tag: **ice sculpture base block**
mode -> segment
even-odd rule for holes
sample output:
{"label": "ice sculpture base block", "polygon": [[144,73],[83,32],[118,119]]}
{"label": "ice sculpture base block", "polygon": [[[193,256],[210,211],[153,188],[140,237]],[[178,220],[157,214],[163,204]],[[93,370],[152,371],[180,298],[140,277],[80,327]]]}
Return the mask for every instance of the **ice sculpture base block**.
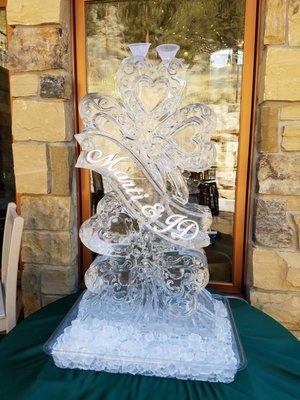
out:
{"label": "ice sculpture base block", "polygon": [[57,367],[101,371],[116,373],[125,373],[216,382],[233,382],[236,372],[246,366],[246,359],[238,335],[231,312],[229,302],[224,297],[213,295],[216,322],[214,335],[203,337],[203,333],[198,333],[197,327],[190,332],[179,327],[178,331],[174,329],[160,329],[161,324],[152,327],[148,325],[146,330],[138,324],[134,324],[125,320],[117,321],[107,314],[95,319],[95,300],[89,292],[85,292],[79,299],[45,345],[43,350],[52,356]]}

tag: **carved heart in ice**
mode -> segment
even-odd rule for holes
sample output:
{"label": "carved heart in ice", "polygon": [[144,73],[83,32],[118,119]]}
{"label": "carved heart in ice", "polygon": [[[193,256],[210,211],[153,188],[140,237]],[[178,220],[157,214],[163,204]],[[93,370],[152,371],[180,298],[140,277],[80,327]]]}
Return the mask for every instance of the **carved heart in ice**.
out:
{"label": "carved heart in ice", "polygon": [[135,95],[137,100],[144,111],[150,113],[159,108],[164,106],[163,102],[164,103],[168,97],[168,83],[166,80],[159,78],[154,80],[149,77],[142,77],[136,86],[136,90]]}

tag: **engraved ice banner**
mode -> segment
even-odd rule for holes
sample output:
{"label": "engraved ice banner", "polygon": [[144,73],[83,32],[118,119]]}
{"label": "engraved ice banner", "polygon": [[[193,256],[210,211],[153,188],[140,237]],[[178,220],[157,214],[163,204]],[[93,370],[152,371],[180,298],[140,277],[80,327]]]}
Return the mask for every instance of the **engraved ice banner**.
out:
{"label": "engraved ice banner", "polygon": [[[163,238],[174,243],[183,245],[190,248],[199,249],[209,245],[209,238],[206,232],[209,227],[211,219],[209,209],[200,205],[183,204],[173,195],[164,190],[164,178],[158,170],[153,173],[150,168],[146,168],[129,149],[124,148],[115,139],[103,136],[99,132],[75,135],[83,150],[80,155],[76,166],[91,169],[105,176],[109,184],[119,197],[121,201],[133,217]],[[116,152],[108,153],[104,151],[108,148],[117,148]]]}

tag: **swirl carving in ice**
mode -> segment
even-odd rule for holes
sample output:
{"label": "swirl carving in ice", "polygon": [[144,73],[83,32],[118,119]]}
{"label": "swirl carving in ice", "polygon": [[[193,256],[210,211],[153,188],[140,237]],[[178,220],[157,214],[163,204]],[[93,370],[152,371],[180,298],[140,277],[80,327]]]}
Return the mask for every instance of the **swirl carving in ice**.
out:
{"label": "swirl carving in ice", "polygon": [[100,93],[88,94],[80,103],[80,114],[84,122],[84,131],[76,136],[82,150],[76,166],[90,169],[102,174],[111,190],[98,204],[97,213],[82,225],[80,235],[83,242],[88,248],[101,255],[93,263],[85,275],[87,288],[94,293],[104,293],[119,301],[144,303],[146,296],[156,313],[162,310],[181,315],[190,314],[197,309],[197,297],[202,289],[207,285],[209,277],[205,255],[202,248],[209,244],[208,232],[211,221],[211,213],[207,207],[188,203],[188,189],[181,170],[200,171],[208,169],[214,161],[215,151],[209,135],[215,125],[215,118],[212,110],[205,105],[198,103],[180,107],[186,85],[185,76],[186,68],[182,60],[175,58],[177,46],[167,45],[157,47],[162,60],[158,65],[146,57],[148,44],[131,45],[133,54],[121,63],[117,76],[118,99]]}
{"label": "swirl carving in ice", "polygon": [[109,190],[97,205],[96,213],[81,226],[80,236],[84,244],[98,255],[85,274],[87,289],[47,346],[47,352],[53,355],[56,365],[64,367],[90,369],[113,372],[165,376],[178,378],[230,382],[241,364],[241,359],[232,329],[230,313],[226,302],[205,289],[209,279],[207,262],[203,247],[209,245],[210,209],[188,202],[188,190],[181,170],[201,171],[209,168],[214,159],[215,151],[209,137],[214,125],[214,115],[210,108],[202,104],[193,104],[180,108],[185,88],[185,65],[175,57],[178,45],[161,45],[156,48],[162,61],[158,64],[147,59],[148,43],[130,45],[133,54],[121,63],[117,78],[119,98],[113,98],[103,94],[89,94],[80,103],[80,112],[84,122],[84,131],[76,137],[82,148],[77,165],[101,173]]}

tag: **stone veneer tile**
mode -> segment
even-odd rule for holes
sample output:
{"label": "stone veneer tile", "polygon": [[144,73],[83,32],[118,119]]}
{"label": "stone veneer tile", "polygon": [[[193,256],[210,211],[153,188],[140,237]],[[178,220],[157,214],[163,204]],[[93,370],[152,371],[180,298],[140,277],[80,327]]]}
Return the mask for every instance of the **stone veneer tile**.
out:
{"label": "stone veneer tile", "polygon": [[46,74],[41,76],[40,81],[40,96],[43,98],[51,98],[70,99],[71,91],[70,77],[65,74]]}
{"label": "stone veneer tile", "polygon": [[300,57],[300,48],[276,47],[267,47],[264,52],[263,62],[265,65],[264,88],[261,88],[260,96],[263,100],[282,101],[299,101],[300,85],[300,69],[298,65]]}
{"label": "stone veneer tile", "polygon": [[265,154],[260,156],[258,162],[258,171],[259,193],[287,195],[300,195],[300,154],[282,154]]}
{"label": "stone veneer tile", "polygon": [[285,36],[286,14],[286,0],[267,0],[266,3],[265,31],[264,34],[264,44],[285,44]]}
{"label": "stone veneer tile", "polygon": [[67,294],[76,291],[77,287],[77,266],[65,267],[67,266],[51,266],[47,265],[41,267],[41,290],[42,294],[47,294],[56,295]]}
{"label": "stone veneer tile", "polygon": [[52,232],[48,231],[24,231],[23,235],[22,258],[23,262],[32,264],[61,265],[66,265],[66,266],[75,264],[77,256],[76,241],[72,232],[60,232],[56,231]]}
{"label": "stone veneer tile", "polygon": [[13,143],[13,149],[14,169],[16,184],[16,190],[18,193],[47,194],[49,191],[48,175],[47,156],[47,151],[46,144],[21,143]]}
{"label": "stone veneer tile", "polygon": [[300,252],[284,251],[279,251],[272,249],[259,247],[253,249],[253,284],[256,288],[268,290],[283,290],[300,291]]}
{"label": "stone veneer tile", "polygon": [[21,198],[21,214],[25,221],[24,228],[34,230],[51,230],[55,231],[60,230],[70,230],[74,223],[74,212],[75,208],[70,197],[54,196],[50,195],[46,196],[33,196],[23,195]]}
{"label": "stone veneer tile", "polygon": [[289,45],[293,46],[297,46],[300,45],[300,1],[298,0],[290,0],[289,4],[288,17],[288,35]]}
{"label": "stone veneer tile", "polygon": [[68,56],[69,52],[68,47],[68,43],[66,33],[63,29],[57,26],[25,26],[17,25],[13,30],[12,36],[9,42],[9,68],[14,71],[30,71],[54,69],[63,69],[68,67]]}
{"label": "stone veneer tile", "polygon": [[24,308],[25,317],[41,308],[41,292],[40,288],[41,284],[41,273],[40,266],[38,265],[24,264],[22,274],[22,300]]}
{"label": "stone veneer tile", "polygon": [[260,152],[277,152],[279,147],[278,140],[278,120],[279,110],[278,106],[267,106],[263,105],[260,110],[260,116],[259,137],[257,146]]}
{"label": "stone veneer tile", "polygon": [[292,103],[288,104],[284,104],[282,107],[280,119],[283,120],[300,120],[300,104],[298,103]]}
{"label": "stone veneer tile", "polygon": [[269,200],[258,199],[256,203],[255,228],[255,241],[261,245],[280,248],[285,248],[293,246],[293,229],[288,223],[286,211],[286,205],[284,201],[276,200]]}
{"label": "stone veneer tile", "polygon": [[14,139],[15,140],[23,141],[30,140],[50,142],[65,141],[71,140],[72,135],[69,112],[69,103],[62,101],[53,101],[28,100],[23,100],[17,99],[13,101],[12,124],[12,131]]}
{"label": "stone veneer tile", "polygon": [[299,196],[287,195],[282,196],[265,194],[260,194],[259,197],[265,200],[275,200],[284,201],[286,205],[286,210],[289,211],[300,211],[300,194]]}
{"label": "stone veneer tile", "polygon": [[67,5],[68,7],[67,0],[15,0],[11,1],[8,1],[7,8],[7,23],[10,25],[36,25],[50,23],[54,23],[58,24],[62,23],[66,23]]}
{"label": "stone veneer tile", "polygon": [[39,74],[37,73],[16,73],[10,76],[10,92],[13,97],[31,96],[35,96],[38,94],[39,78]]}
{"label": "stone veneer tile", "polygon": [[297,214],[292,217],[294,217],[294,221],[297,227],[298,237],[298,244],[300,249],[300,214]]}
{"label": "stone veneer tile", "polygon": [[265,312],[289,329],[294,330],[300,330],[300,293],[278,292],[275,293],[252,289],[250,293],[251,304]]}
{"label": "stone veneer tile", "polygon": [[73,165],[75,149],[74,144],[70,145],[50,145],[49,148],[51,171],[51,193],[57,195],[69,195],[71,191],[72,183]]}
{"label": "stone veneer tile", "polygon": [[41,295],[42,307],[44,307],[49,304],[60,299],[66,295],[49,295],[43,294]]}
{"label": "stone veneer tile", "polygon": [[289,126],[285,126],[283,132],[282,137],[282,141],[281,145],[284,150],[287,151],[300,151],[300,125],[287,125]]}

